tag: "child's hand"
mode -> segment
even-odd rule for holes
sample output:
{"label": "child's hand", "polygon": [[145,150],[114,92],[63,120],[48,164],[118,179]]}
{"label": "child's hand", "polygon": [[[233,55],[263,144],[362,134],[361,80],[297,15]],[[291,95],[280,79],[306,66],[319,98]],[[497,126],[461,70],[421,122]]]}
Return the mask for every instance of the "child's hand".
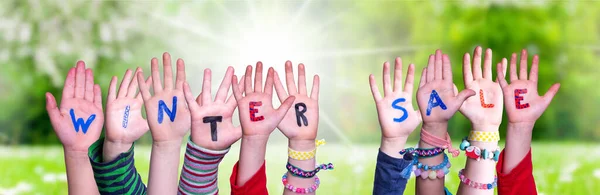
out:
{"label": "child's hand", "polygon": [[402,60],[396,57],[395,64],[394,84],[393,89],[390,79],[390,64],[386,61],[383,66],[383,77],[384,97],[382,98],[376,83],[375,78],[371,73],[369,80],[372,93],[376,104],[379,120],[381,126],[382,136],[381,151],[391,156],[399,157],[398,152],[403,148],[408,137],[421,122],[421,116],[418,110],[414,110],[412,103],[412,98],[414,75],[414,65],[410,64],[408,68],[404,89],[402,89]]}
{"label": "child's hand", "polygon": [[[536,55],[534,56],[530,73],[529,80],[527,76],[527,50],[522,50],[521,55],[519,76],[517,76],[516,60],[517,56],[515,53],[512,54],[510,64],[510,78],[511,82],[509,86],[503,75],[498,78],[504,94],[504,99],[509,122],[514,124],[523,123],[533,125],[537,119],[541,116],[552,100],[554,96],[558,91],[560,87],[558,83],[551,86],[547,93],[543,96],[539,96],[537,86],[539,57]],[[506,69],[505,64],[503,66],[499,63],[497,70],[500,76],[501,75],[502,68]]]}
{"label": "child's hand", "polygon": [[47,110],[53,127],[65,150],[70,150],[83,152],[87,152],[89,146],[95,142],[100,136],[104,120],[102,105],[101,89],[98,84],[94,84],[93,73],[91,69],[86,69],[84,61],[78,61],[76,68],[71,68],[68,73],[65,81],[61,103],[59,109],[53,95],[46,92],[47,106]]}
{"label": "child's hand", "polygon": [[[106,120],[106,136],[103,153],[104,161],[109,161],[117,157],[120,153],[125,152],[130,148],[132,144],[148,131],[149,127],[147,121],[142,116],[142,112],[143,100],[141,94],[137,94],[138,84],[138,79],[132,79],[132,71],[128,69],[125,74],[118,91],[116,90],[118,81],[117,77],[113,77],[110,83],[107,101]],[[152,81],[151,76],[145,82],[148,86]],[[135,74],[141,72],[141,68],[137,68]]]}
{"label": "child's hand", "polygon": [[[477,95],[469,97],[462,105],[460,108],[460,112],[462,113],[472,122],[474,130],[481,131],[497,131],[502,121],[503,103],[503,94],[500,85],[492,80],[492,50],[487,48],[484,60],[483,72],[482,74],[481,63],[482,48],[478,46],[475,48],[473,62],[472,67],[471,65],[469,53],[465,53],[463,61],[463,76],[465,88],[475,91]],[[506,69],[503,69],[502,74],[506,74]]]}
{"label": "child's hand", "polygon": [[[204,78],[202,88],[202,92],[195,100],[192,94],[187,81],[184,85],[184,92],[186,100],[191,112],[191,138],[194,143],[202,147],[213,150],[222,150],[228,148],[235,142],[241,138],[242,132],[240,127],[235,127],[232,122],[232,115],[237,106],[235,98],[231,96],[227,97],[234,72],[233,68],[229,67],[216,95],[215,101],[212,101],[211,90],[211,73],[210,69],[205,69],[204,74]],[[243,85],[244,80],[242,78],[240,85]]]}
{"label": "child's hand", "polygon": [[[420,109],[424,124],[424,128],[429,131],[435,131],[438,129],[443,129],[444,132],[440,132],[440,134],[445,134],[446,128],[443,127],[447,125],[447,121],[452,117],[468,97],[475,95],[474,91],[470,89],[465,89],[459,93],[456,87],[453,83],[451,67],[450,61],[447,55],[442,55],[441,51],[437,50],[435,55],[430,55],[427,68],[423,70],[419,88],[417,92],[417,101]],[[442,128],[436,128],[439,124]]]}
{"label": "child's hand", "polygon": [[183,91],[183,84],[185,81],[185,65],[182,59],[177,59],[177,75],[174,89],[173,84],[171,63],[171,59],[169,54],[165,52],[163,55],[164,87],[161,82],[158,65],[158,61],[155,57],[151,61],[151,67],[154,95],[152,96],[149,91],[149,87],[144,81],[144,76],[142,72],[137,72],[137,78],[146,109],[147,118],[154,142],[173,141],[180,141],[186,134],[190,127],[190,112],[186,106]]}
{"label": "child's hand", "polygon": [[289,60],[285,64],[285,70],[287,89],[287,93],[283,86],[277,72],[275,72],[275,89],[280,102],[284,102],[288,97],[293,96],[295,97],[294,108],[289,109],[283,119],[279,124],[278,127],[285,136],[290,140],[307,140],[314,144],[317,134],[319,119],[318,95],[319,93],[319,79],[318,75],[314,75],[313,84],[310,97],[308,96],[306,84],[305,67],[302,63],[298,65],[298,90],[295,83],[292,64]]}
{"label": "child's hand", "polygon": [[237,76],[233,76],[233,91],[239,110],[239,116],[243,132],[243,136],[251,136],[268,137],[281,121],[294,102],[295,98],[294,96],[288,97],[281,105],[278,109],[274,109],[272,105],[272,98],[274,69],[269,68],[265,86],[263,91],[262,78],[262,63],[258,62],[256,65],[256,71],[255,75],[254,88],[252,86],[252,66],[247,66],[246,72],[243,78],[245,83],[244,87],[245,91],[244,96],[237,82]]}

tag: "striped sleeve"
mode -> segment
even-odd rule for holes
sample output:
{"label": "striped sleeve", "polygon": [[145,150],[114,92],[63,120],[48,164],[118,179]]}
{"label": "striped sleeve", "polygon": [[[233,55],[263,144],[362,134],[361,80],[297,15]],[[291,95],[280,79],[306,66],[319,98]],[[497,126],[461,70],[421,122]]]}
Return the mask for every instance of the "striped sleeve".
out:
{"label": "striped sleeve", "polygon": [[90,146],[88,153],[92,166],[96,183],[101,194],[105,195],[122,194],[132,194],[136,195],[141,194],[146,194],[146,187],[143,183],[141,178],[134,165],[134,149],[133,145],[127,152],[120,154],[115,160],[108,162],[103,162],[102,155],[103,143],[103,139],[100,139]]}
{"label": "striped sleeve", "polygon": [[212,150],[204,148],[193,143],[190,138],[188,142],[184,160],[184,164],[182,170],[179,187],[178,194],[182,195],[191,194],[198,194],[207,195],[218,194],[218,185],[217,181],[218,171],[218,165],[229,150],[229,148],[222,150]]}

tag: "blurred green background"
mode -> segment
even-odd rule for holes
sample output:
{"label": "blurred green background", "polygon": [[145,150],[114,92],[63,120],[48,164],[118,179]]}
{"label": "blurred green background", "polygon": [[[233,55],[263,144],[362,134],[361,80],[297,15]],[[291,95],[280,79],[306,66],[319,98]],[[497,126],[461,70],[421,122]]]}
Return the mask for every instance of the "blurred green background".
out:
{"label": "blurred green background", "polygon": [[[121,77],[126,69],[141,66],[148,73],[150,59],[168,51],[173,57],[185,59],[188,79],[195,94],[200,92],[203,68],[211,68],[213,72],[213,88],[218,86],[227,66],[233,66],[239,76],[244,67],[259,60],[281,72],[285,60],[307,64],[307,74],[319,74],[321,78],[321,112],[319,136],[329,141],[320,154],[320,161],[333,161],[339,169],[322,175],[323,184],[319,192],[325,194],[369,194],[372,187],[375,158],[380,137],[378,120],[367,79],[371,72],[380,80],[382,63],[402,56],[406,68],[409,62],[416,64],[417,78],[429,55],[439,48],[450,55],[456,85],[462,89],[462,55],[480,45],[485,48],[492,48],[494,64],[525,47],[531,56],[540,54],[540,71],[539,90],[542,95],[553,83],[560,82],[562,86],[552,103],[536,124],[533,134],[535,175],[539,191],[544,194],[588,194],[599,191],[600,187],[591,184],[600,182],[600,168],[595,161],[600,160],[600,93],[597,83],[600,73],[597,63],[600,59],[600,2],[596,1],[304,1],[31,1],[0,1],[0,148],[0,194],[66,194],[66,179],[60,144],[51,127],[45,108],[44,92],[50,91],[59,99],[66,71],[78,60],[83,60],[94,70],[96,81],[106,93],[111,75]],[[285,148],[285,138],[276,130],[269,144],[268,164],[269,190],[276,194],[284,190],[277,179],[284,170],[285,157],[272,153]],[[146,180],[149,155],[150,134],[146,134],[138,143],[136,165]],[[469,121],[458,112],[450,122],[450,133],[454,139],[461,139],[470,129]],[[237,161],[237,150],[232,150],[222,165],[219,184],[223,193],[228,193],[230,167]],[[446,179],[451,192],[457,189],[457,179],[452,175]],[[576,161],[560,158],[565,152],[582,157]],[[456,173],[464,160],[452,161],[458,164],[451,174]],[[504,138],[505,122],[499,131]],[[408,187],[407,194],[413,194],[413,187]],[[415,134],[410,139],[414,142],[419,137]]]}

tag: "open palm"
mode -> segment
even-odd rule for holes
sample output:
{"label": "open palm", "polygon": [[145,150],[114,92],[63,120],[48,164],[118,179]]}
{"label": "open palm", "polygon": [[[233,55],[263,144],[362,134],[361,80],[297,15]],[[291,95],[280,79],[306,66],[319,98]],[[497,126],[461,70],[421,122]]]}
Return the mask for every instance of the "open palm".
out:
{"label": "open palm", "polygon": [[[503,94],[499,83],[492,80],[492,53],[491,49],[487,49],[485,55],[483,69],[483,74],[481,66],[482,47],[475,47],[473,63],[471,66],[471,63],[469,53],[465,53],[463,61],[463,76],[465,87],[474,91],[478,94],[467,98],[460,108],[460,112],[468,118],[474,125],[479,124],[492,125],[499,126],[502,121],[503,103]],[[505,69],[502,74],[505,74]]]}
{"label": "open palm", "polygon": [[[211,98],[211,72],[209,68],[204,71],[204,78],[202,88],[202,92],[195,100],[192,94],[188,83],[184,83],[184,93],[191,112],[191,138],[194,143],[204,148],[215,150],[222,150],[228,148],[234,143],[241,138],[242,132],[240,127],[235,127],[232,121],[232,117],[237,105],[235,98],[231,96],[227,98],[234,71],[233,67],[228,67],[227,71],[213,102]],[[240,85],[245,81],[242,78]],[[214,132],[212,131],[212,127],[215,127]]]}
{"label": "open palm", "polygon": [[386,61],[383,66],[383,77],[384,97],[382,97],[376,83],[375,78],[371,73],[369,80],[373,97],[375,101],[383,138],[407,138],[421,122],[421,116],[418,110],[414,110],[412,103],[412,99],[414,75],[414,65],[410,63],[408,70],[404,88],[402,90],[402,60],[396,57],[395,64],[394,84],[393,89],[390,79],[390,64]]}
{"label": "open palm", "polygon": [[256,65],[254,88],[252,86],[252,66],[247,66],[244,78],[244,95],[242,92],[237,80],[237,76],[234,76],[232,80],[234,96],[237,102],[239,112],[239,116],[244,136],[269,136],[276,127],[281,121],[291,106],[295,99],[293,96],[288,97],[281,105],[278,109],[273,108],[272,101],[273,81],[274,71],[271,67],[269,70],[263,92],[262,77],[262,63],[258,62]]}
{"label": "open palm", "polygon": [[151,61],[151,67],[154,95],[152,96],[149,91],[149,87],[144,81],[144,76],[142,72],[137,73],[137,78],[140,89],[146,108],[146,112],[150,128],[154,142],[169,141],[178,140],[182,139],[190,128],[190,113],[185,103],[185,98],[183,92],[183,84],[185,81],[185,65],[182,59],[177,59],[177,75],[174,89],[173,86],[171,59],[170,55],[166,51],[163,55],[164,87],[161,82],[158,61],[155,57]]}
{"label": "open palm", "polygon": [[294,96],[295,100],[293,104],[295,108],[288,110],[278,127],[283,134],[289,139],[300,140],[312,140],[316,139],[318,127],[319,109],[318,101],[319,87],[319,79],[318,74],[314,76],[312,89],[310,98],[307,93],[305,71],[305,67],[302,63],[298,65],[298,88],[296,88],[293,71],[292,63],[288,60],[285,65],[287,91],[285,90],[276,71],[275,74],[275,88],[279,99],[282,103],[290,96]]}
{"label": "open palm", "polygon": [[64,147],[76,151],[82,151],[87,152],[89,146],[97,140],[100,136],[104,120],[101,92],[99,85],[95,84],[92,69],[86,69],[84,61],[78,61],[76,68],[71,68],[68,73],[65,81],[61,103],[59,110],[54,96],[50,93],[46,93],[47,105],[47,110],[54,130]]}

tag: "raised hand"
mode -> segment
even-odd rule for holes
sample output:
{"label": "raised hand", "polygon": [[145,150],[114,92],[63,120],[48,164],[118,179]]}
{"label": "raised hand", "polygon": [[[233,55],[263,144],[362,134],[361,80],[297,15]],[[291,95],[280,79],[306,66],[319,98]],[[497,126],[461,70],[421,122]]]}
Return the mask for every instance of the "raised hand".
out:
{"label": "raised hand", "polygon": [[151,67],[154,95],[150,95],[149,87],[144,81],[144,77],[143,72],[137,72],[137,80],[139,84],[141,94],[145,104],[148,121],[154,142],[169,141],[180,141],[190,128],[190,111],[186,108],[183,90],[183,84],[185,81],[185,65],[182,59],[177,59],[177,71],[175,87],[173,87],[173,78],[170,54],[165,52],[163,55],[163,63],[164,85],[161,82],[158,61],[155,57],[151,61]]}
{"label": "raised hand", "polygon": [[382,135],[381,151],[391,156],[400,157],[398,153],[403,147],[408,137],[421,122],[421,116],[418,110],[414,110],[412,103],[412,99],[414,75],[414,64],[409,65],[404,88],[402,88],[402,62],[401,58],[396,58],[395,63],[395,70],[393,88],[390,77],[390,65],[388,61],[383,64],[383,77],[384,97],[382,97],[376,83],[375,78],[372,74],[369,77],[369,82],[371,87],[371,91],[376,104]]}
{"label": "raised hand", "polygon": [[[427,68],[423,70],[417,94],[417,101],[420,109],[424,124],[424,128],[427,129],[427,126],[433,124],[447,124],[447,122],[456,112],[468,97],[475,95],[474,91],[470,89],[465,89],[459,93],[456,87],[453,83],[451,67],[449,58],[445,53],[443,56],[441,50],[437,50],[435,55],[430,55]],[[443,134],[445,134],[445,128]]]}
{"label": "raised hand", "polygon": [[[117,94],[117,84],[118,80],[116,76],[113,77],[110,83],[108,92],[106,116],[106,136],[103,147],[103,161],[110,161],[117,157],[120,153],[126,152],[131,147],[133,143],[149,130],[148,123],[142,116],[143,100],[141,94],[137,94],[138,86],[138,80],[134,78],[132,81],[132,71],[128,69],[124,75]],[[151,76],[145,82],[148,86],[152,81]],[[135,73],[136,74],[142,71],[138,66]]]}
{"label": "raised hand", "polygon": [[245,93],[243,94],[237,82],[237,76],[233,76],[233,91],[239,110],[239,115],[244,137],[245,136],[266,136],[268,137],[281,121],[292,105],[295,99],[293,95],[284,100],[280,107],[277,109],[273,108],[272,101],[273,82],[274,72],[273,68],[269,68],[265,85],[263,91],[262,78],[262,63],[258,62],[256,65],[254,87],[252,87],[252,66],[247,66],[244,78],[245,85],[244,86]]}
{"label": "raised hand", "polygon": [[76,68],[71,68],[68,73],[65,81],[60,108],[58,108],[54,96],[50,93],[46,93],[47,105],[47,110],[53,127],[55,132],[66,150],[80,151],[87,152],[89,146],[95,142],[100,136],[104,120],[101,92],[99,85],[95,84],[92,69],[86,69],[84,61],[78,61]]}
{"label": "raised hand", "polygon": [[[547,93],[543,96],[539,96],[537,87],[538,81],[538,71],[539,57],[534,55],[532,64],[528,80],[527,69],[527,51],[522,49],[520,61],[520,71],[518,76],[517,73],[517,56],[514,52],[511,57],[510,66],[510,83],[509,85],[503,76],[499,77],[499,82],[504,94],[505,105],[508,117],[509,123],[529,123],[533,124],[542,114],[549,105],[553,98],[560,88],[560,84],[557,83],[551,86]],[[502,68],[499,63],[498,72],[502,72]],[[504,63],[504,71],[506,65]]]}
{"label": "raised hand", "polygon": [[[202,88],[202,92],[195,100],[192,94],[188,83],[184,83],[184,92],[187,103],[191,113],[191,138],[194,143],[205,148],[213,150],[221,150],[229,148],[235,142],[240,139],[242,134],[241,127],[235,127],[232,122],[232,115],[238,104],[232,94],[228,99],[228,94],[234,72],[233,67],[228,67],[227,71],[222,81],[217,93],[214,101],[212,101],[211,90],[211,69],[205,69],[204,74],[204,78]],[[244,81],[242,78],[240,85],[242,87]]]}
{"label": "raised hand", "polygon": [[302,63],[298,65],[298,88],[296,88],[293,71],[292,63],[288,60],[285,64],[285,70],[287,89],[287,93],[283,86],[277,72],[275,72],[275,89],[280,102],[284,102],[288,97],[293,96],[296,98],[293,106],[295,108],[288,110],[285,116],[278,126],[282,133],[291,140],[308,140],[314,142],[317,136],[319,109],[318,103],[319,85],[319,76],[314,74],[313,84],[310,96],[308,96],[307,92],[305,71],[305,67]]}
{"label": "raised hand", "polygon": [[[492,50],[488,48],[486,51],[483,66],[483,72],[481,65],[482,48],[478,46],[475,48],[473,60],[473,65],[471,62],[469,53],[465,53],[463,60],[463,76],[465,88],[475,91],[477,95],[467,98],[460,108],[460,112],[463,114],[472,122],[474,130],[479,131],[497,131],[499,126],[502,121],[503,103],[503,95],[502,90],[498,82],[494,82],[492,78]],[[503,69],[502,74],[506,74],[506,69]],[[502,63],[506,63],[505,58]]]}

